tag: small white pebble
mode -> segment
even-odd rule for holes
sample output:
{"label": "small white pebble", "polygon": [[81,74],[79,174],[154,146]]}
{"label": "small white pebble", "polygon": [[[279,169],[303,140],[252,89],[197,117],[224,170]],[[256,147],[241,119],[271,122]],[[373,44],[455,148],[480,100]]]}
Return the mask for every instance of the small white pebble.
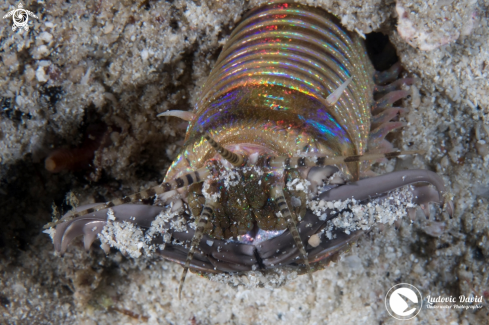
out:
{"label": "small white pebble", "polygon": [[44,68],[45,67],[40,66],[39,67],[36,71],[36,79],[40,82],[46,82],[48,79],[45,73]]}
{"label": "small white pebble", "polygon": [[147,60],[149,56],[149,52],[145,49],[141,51],[141,57],[143,61]]}
{"label": "small white pebble", "polygon": [[296,191],[304,191],[305,189],[304,185],[302,183],[298,183],[300,184],[297,184],[296,189]]}
{"label": "small white pebble", "polygon": [[39,34],[38,38],[47,43],[49,43],[53,38],[52,34],[51,34],[47,32],[43,32]]}
{"label": "small white pebble", "polygon": [[321,242],[320,237],[316,234],[315,234],[311,236],[308,241],[309,245],[311,245],[313,247],[318,247]]}
{"label": "small white pebble", "polygon": [[116,220],[113,209],[109,208],[107,212],[107,220]]}

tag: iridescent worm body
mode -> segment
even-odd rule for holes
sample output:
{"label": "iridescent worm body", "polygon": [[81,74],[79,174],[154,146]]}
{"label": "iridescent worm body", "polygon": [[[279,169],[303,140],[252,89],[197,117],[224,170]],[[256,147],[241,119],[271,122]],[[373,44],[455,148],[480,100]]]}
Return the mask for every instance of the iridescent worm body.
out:
{"label": "iridescent worm body", "polygon": [[[391,190],[416,182],[429,182],[437,188],[414,189],[414,203],[443,202],[444,183],[436,174],[422,170],[404,171],[368,178],[371,174],[368,161],[400,156],[384,138],[391,131],[405,124],[391,121],[402,109],[391,107],[394,102],[408,95],[400,85],[411,83],[411,78],[394,81],[399,73],[399,65],[384,73],[376,73],[367,55],[361,38],[342,29],[336,19],[322,10],[292,3],[275,3],[258,8],[248,13],[232,33],[201,92],[195,109],[192,113],[176,112],[161,114],[179,116],[189,121],[184,148],[169,170],[162,185],[124,198],[68,214],[57,227],[54,239],[56,249],[63,252],[75,235],[84,235],[86,248],[90,246],[106,221],[104,209],[112,207],[117,219],[133,223],[143,228],[149,227],[157,212],[166,208],[149,207],[128,205],[116,206],[161,194],[169,201],[176,202],[182,199],[189,208],[181,214],[188,224],[195,217],[195,226],[184,231],[171,229],[171,220],[166,220],[164,232],[173,236],[158,253],[189,268],[206,272],[231,272],[273,268],[282,265],[305,265],[309,271],[357,237],[361,232],[354,232],[347,235],[338,231],[333,239],[322,237],[319,245],[306,243],[311,236],[318,235],[335,214],[316,215],[305,208],[313,190],[290,186],[306,180],[317,185],[341,172],[342,179],[322,191],[316,198],[328,201],[355,199],[362,205],[383,197]],[[374,93],[385,95],[374,102]],[[386,87],[375,84],[395,81]]]}

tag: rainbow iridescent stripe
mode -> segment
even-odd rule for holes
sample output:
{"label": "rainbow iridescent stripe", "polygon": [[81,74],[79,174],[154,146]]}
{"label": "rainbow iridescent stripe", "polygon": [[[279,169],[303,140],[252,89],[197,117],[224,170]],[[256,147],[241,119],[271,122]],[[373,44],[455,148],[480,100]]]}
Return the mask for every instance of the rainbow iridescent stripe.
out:
{"label": "rainbow iridescent stripe", "polygon": [[[338,25],[338,20],[322,10],[294,3],[276,3],[257,8],[246,15],[230,36],[201,92],[195,111],[196,119],[189,125],[184,152],[175,162],[168,175],[198,168],[213,155],[210,147],[202,138],[202,131],[209,131],[214,139],[223,145],[246,143],[264,146],[278,155],[296,156],[298,152],[332,155],[355,155],[365,153],[369,138],[374,70],[367,56],[362,40],[355,34],[350,34]],[[350,77],[352,81],[335,106],[327,108],[323,100]],[[358,177],[358,164],[349,164],[344,172]]]}

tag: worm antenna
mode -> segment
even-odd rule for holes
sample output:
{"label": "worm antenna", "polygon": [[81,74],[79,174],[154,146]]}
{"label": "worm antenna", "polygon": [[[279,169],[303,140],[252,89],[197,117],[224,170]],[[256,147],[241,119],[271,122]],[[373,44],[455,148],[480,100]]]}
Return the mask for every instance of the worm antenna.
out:
{"label": "worm antenna", "polygon": [[377,153],[361,155],[328,157],[324,156],[302,157],[269,157],[266,161],[266,167],[286,168],[284,169],[303,167],[317,167],[337,164],[344,163],[357,162],[382,159],[384,158],[389,159],[409,155],[425,154],[423,150],[418,150],[414,151],[404,151],[384,153]]}
{"label": "worm antenna", "polygon": [[325,99],[326,106],[334,106],[337,102],[347,87],[350,83],[352,81],[353,77],[351,77],[348,79],[335,90]]}
{"label": "worm antenna", "polygon": [[236,167],[240,167],[244,166],[245,162],[245,159],[240,155],[234,153],[228,150],[223,147],[218,143],[212,139],[208,133],[204,133],[204,137],[215,150],[225,159],[234,166]]}
{"label": "worm antenna", "polygon": [[205,201],[204,207],[201,214],[196,221],[197,227],[194,236],[193,236],[190,249],[187,255],[178,290],[179,299],[181,299],[181,294],[188,269],[192,260],[194,255],[195,249],[199,244],[203,236],[205,227],[207,223],[212,217],[214,213],[213,206],[213,202]]}
{"label": "worm antenna", "polygon": [[76,212],[69,216],[55,222],[51,222],[44,226],[44,230],[55,226],[63,222],[69,221],[84,215],[96,212],[101,210],[128,203],[137,202],[144,199],[147,199],[154,196],[180,188],[188,186],[194,183],[203,182],[211,173],[210,168],[205,167],[182,176],[173,180],[137,193],[94,206],[88,209]]}
{"label": "worm antenna", "polygon": [[305,264],[308,271],[309,277],[312,283],[311,268],[308,259],[308,255],[305,249],[297,229],[296,222],[293,220],[292,215],[284,196],[283,190],[281,185],[275,185],[271,191],[271,196],[275,201],[278,208],[280,212],[287,222],[288,228],[293,237],[295,244],[303,258]]}

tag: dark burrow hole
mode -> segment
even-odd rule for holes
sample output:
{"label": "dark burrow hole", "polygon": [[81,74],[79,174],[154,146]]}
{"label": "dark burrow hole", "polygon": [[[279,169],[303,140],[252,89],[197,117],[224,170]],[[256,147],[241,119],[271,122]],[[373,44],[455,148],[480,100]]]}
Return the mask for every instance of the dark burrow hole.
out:
{"label": "dark burrow hole", "polygon": [[40,232],[42,226],[51,220],[51,207],[53,203],[62,209],[67,209],[63,205],[65,194],[70,188],[74,178],[69,175],[52,177],[44,169],[41,163],[34,163],[29,155],[26,158],[9,167],[8,171],[1,180],[0,189],[0,240],[0,259],[17,256],[19,250],[23,251],[27,250],[32,241]]}
{"label": "dark burrow hole", "polygon": [[365,43],[367,49],[367,53],[374,67],[378,71],[383,71],[389,68],[399,60],[395,48],[389,40],[388,36],[382,33],[378,32],[372,32],[374,33],[367,34]]}

